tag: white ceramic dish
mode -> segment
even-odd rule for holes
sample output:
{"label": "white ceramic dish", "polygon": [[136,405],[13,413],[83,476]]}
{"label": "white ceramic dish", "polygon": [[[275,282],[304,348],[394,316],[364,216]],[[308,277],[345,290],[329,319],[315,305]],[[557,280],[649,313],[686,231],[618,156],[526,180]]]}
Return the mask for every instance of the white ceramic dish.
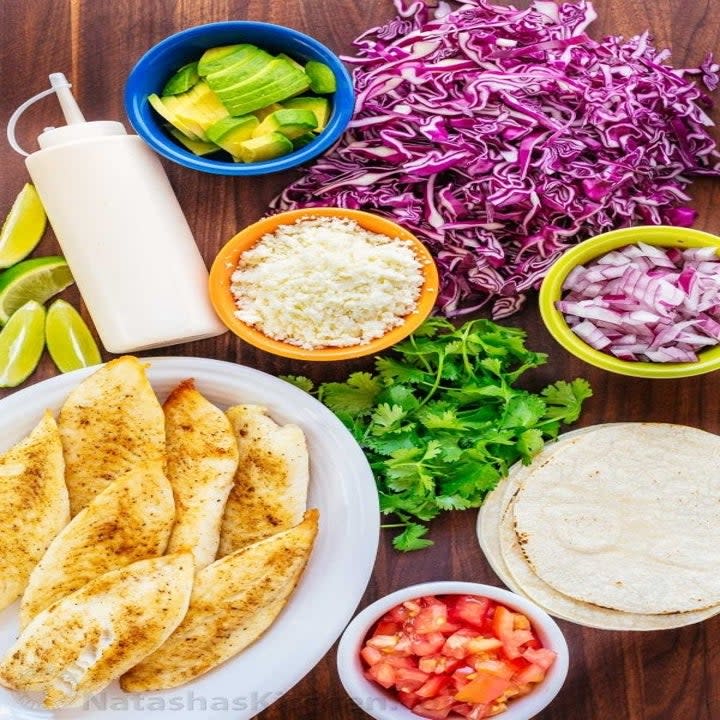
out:
{"label": "white ceramic dish", "polygon": [[[306,433],[311,461],[309,505],[320,509],[320,529],[310,562],[290,602],[266,634],[237,657],[191,683],[169,691],[146,694],[127,694],[115,683],[82,707],[53,713],[42,708],[35,699],[0,687],[0,717],[15,720],[50,718],[93,720],[128,718],[215,720],[249,720],[285,693],[314,667],[336,640],[363,595],[375,561],[379,536],[379,511],[374,479],[363,453],[342,424],[323,405],[299,389],[262,372],[215,359],[181,358],[148,358],[148,376],[161,401],[184,378],[194,378],[198,389],[212,402],[223,408],[238,403],[264,404],[279,423],[296,422]],[[92,371],[92,367],[50,379],[16,393],[0,401],[0,451],[7,449],[30,431],[45,408],[58,409],[71,389]],[[13,643],[18,631],[18,602],[0,614],[0,652],[4,653]]]}
{"label": "white ceramic dish", "polygon": [[561,630],[552,618],[539,607],[525,598],[498,587],[470,582],[440,581],[410,586],[390,594],[374,602],[357,615],[343,633],[338,649],[337,664],[341,682],[349,695],[366,713],[377,720],[420,720],[420,717],[404,706],[378,685],[365,678],[360,653],[364,639],[374,624],[383,614],[404,601],[429,595],[469,594],[487,597],[526,615],[532,624],[544,646],[557,652],[556,659],[543,681],[528,695],[510,702],[507,710],[495,716],[496,720],[529,720],[549,704],[561,689],[567,675],[569,663],[569,654],[567,644]]}

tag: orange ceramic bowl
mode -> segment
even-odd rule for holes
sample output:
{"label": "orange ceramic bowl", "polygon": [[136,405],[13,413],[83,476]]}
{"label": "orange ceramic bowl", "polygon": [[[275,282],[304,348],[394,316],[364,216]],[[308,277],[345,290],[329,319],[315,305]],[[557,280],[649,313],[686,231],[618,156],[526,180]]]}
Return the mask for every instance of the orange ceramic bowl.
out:
{"label": "orange ceramic bowl", "polygon": [[[350,359],[374,354],[399,342],[415,330],[429,315],[436,301],[439,288],[439,280],[437,268],[427,248],[415,236],[392,221],[368,212],[329,207],[313,208],[285,212],[264,218],[238,233],[222,248],[214,261],[210,272],[209,287],[211,301],[220,318],[231,331],[246,342],[264,351],[289,358],[308,361],[326,361]],[[242,253],[248,250],[264,236],[282,225],[292,224],[301,218],[309,216],[326,216],[347,218],[353,220],[369,231],[410,241],[414,251],[421,264],[424,279],[416,310],[406,317],[403,324],[391,329],[384,335],[370,342],[347,347],[323,347],[310,350],[270,338],[255,328],[239,320],[234,314],[237,309],[231,290],[231,277],[237,266]]]}

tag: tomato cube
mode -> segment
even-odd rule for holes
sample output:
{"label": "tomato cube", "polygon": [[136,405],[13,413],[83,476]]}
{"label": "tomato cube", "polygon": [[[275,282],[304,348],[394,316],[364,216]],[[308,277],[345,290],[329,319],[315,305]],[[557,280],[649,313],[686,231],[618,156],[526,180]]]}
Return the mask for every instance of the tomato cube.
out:
{"label": "tomato cube", "polygon": [[503,641],[511,635],[514,629],[514,614],[509,610],[503,606],[496,606],[492,621],[492,629],[496,637]]}
{"label": "tomato cube", "polygon": [[446,675],[433,675],[419,688],[415,691],[418,696],[422,698],[435,698],[450,682],[450,677]]}
{"label": "tomato cube", "polygon": [[477,704],[484,704],[491,703],[499,697],[511,686],[511,682],[507,679],[499,676],[492,673],[480,671],[476,675],[471,681],[460,689],[455,696],[455,700]]}
{"label": "tomato cube", "polygon": [[458,597],[453,608],[452,619],[457,622],[459,620],[478,628],[483,627],[490,604],[490,599],[483,597],[463,595]]}
{"label": "tomato cube", "polygon": [[445,643],[445,636],[439,632],[432,632],[422,635],[417,635],[412,638],[411,643],[411,649],[413,653],[419,656],[424,656],[434,654],[438,652]]}
{"label": "tomato cube", "polygon": [[392,666],[385,662],[380,662],[369,667],[365,674],[367,678],[376,682],[386,689],[391,688],[395,683],[395,670]]}
{"label": "tomato cube", "polygon": [[397,694],[399,700],[402,704],[412,710],[419,701],[420,703],[420,698],[414,693],[408,693],[400,691]]}
{"label": "tomato cube", "polygon": [[459,659],[465,658],[470,652],[468,648],[469,643],[478,637],[476,631],[469,629],[461,629],[449,636],[442,647],[442,654]]}
{"label": "tomato cube", "polygon": [[443,603],[436,603],[425,608],[414,618],[413,625],[414,631],[419,634],[425,634],[438,631],[446,624],[448,619],[447,608]]}
{"label": "tomato cube", "polygon": [[441,696],[441,697],[429,699],[419,703],[413,707],[413,712],[423,717],[430,718],[434,720],[443,720],[448,717],[455,703],[454,699],[450,696]]}
{"label": "tomato cube", "polygon": [[417,662],[410,656],[390,654],[385,654],[383,657],[384,662],[396,668],[417,668]]}
{"label": "tomato cube", "polygon": [[396,668],[395,677],[395,686],[399,691],[408,693],[415,692],[425,684],[429,677],[428,674],[418,669],[410,668]]}
{"label": "tomato cube", "polygon": [[395,635],[401,631],[401,624],[397,622],[386,620],[381,620],[373,630],[372,635]]}
{"label": "tomato cube", "polygon": [[437,654],[427,656],[420,658],[419,664],[419,668],[425,672],[429,673],[440,674],[444,673],[447,674],[451,673],[459,666],[461,661],[456,659],[451,658],[444,655]]}
{"label": "tomato cube", "polygon": [[503,678],[508,679],[512,677],[516,671],[507,661],[501,660],[481,660],[474,663],[474,672],[491,674]]}
{"label": "tomato cube", "polygon": [[367,665],[371,666],[383,660],[384,654],[379,650],[367,645],[361,649],[361,654],[362,659],[367,663]]}
{"label": "tomato cube", "polygon": [[545,670],[538,665],[534,664],[530,664],[525,668],[516,673],[513,678],[514,682],[519,684],[536,683],[541,682],[545,676]]}
{"label": "tomato cube", "polygon": [[556,657],[556,653],[553,651],[546,648],[540,648],[536,649],[528,648],[522,654],[525,659],[532,663],[537,665],[544,670],[550,669]]}

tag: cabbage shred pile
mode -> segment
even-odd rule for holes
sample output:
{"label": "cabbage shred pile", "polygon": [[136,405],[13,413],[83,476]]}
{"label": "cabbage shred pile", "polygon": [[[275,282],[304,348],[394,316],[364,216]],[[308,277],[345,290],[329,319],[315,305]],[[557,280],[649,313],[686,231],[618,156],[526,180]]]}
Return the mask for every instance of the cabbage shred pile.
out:
{"label": "cabbage shred pile", "polygon": [[718,84],[718,67],[709,56],[697,70],[677,70],[664,63],[670,53],[653,48],[647,33],[626,41],[616,36],[594,41],[584,31],[596,16],[590,2],[536,1],[528,11],[469,0],[453,11],[445,2],[432,9],[423,0],[394,0],[399,16],[384,26],[370,30],[357,39],[358,57],[344,59],[355,67],[356,113],[340,143],[272,202],[272,211],[326,205],[371,210],[395,220],[425,240],[436,258],[442,275],[440,310],[451,318],[489,305],[493,318],[507,317],[521,307],[527,291],[537,286],[548,267],[566,247],[599,232],[639,223],[689,225],[696,219],[685,190],[692,176],[720,174],[719,155],[710,133],[709,98],[688,76],[699,73],[710,90]]}

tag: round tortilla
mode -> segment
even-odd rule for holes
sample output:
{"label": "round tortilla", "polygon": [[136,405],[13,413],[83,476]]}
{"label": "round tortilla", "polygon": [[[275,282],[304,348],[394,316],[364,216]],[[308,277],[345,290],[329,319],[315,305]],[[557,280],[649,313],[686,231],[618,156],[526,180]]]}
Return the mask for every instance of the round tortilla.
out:
{"label": "round tortilla", "polygon": [[[538,464],[547,460],[574,437],[596,428],[581,429],[567,433],[543,450],[529,467],[517,463],[505,479],[485,498],[478,515],[477,529],[478,539],[486,558],[494,571],[505,585],[515,592],[528,598],[556,617],[589,627],[609,630],[628,631],[650,631],[675,628],[702,621],[720,612],[720,606],[692,612],[658,615],[620,612],[576,600],[557,591],[538,577],[524,558],[515,534],[511,503],[518,488],[525,478]],[[632,422],[615,425],[632,425]]]}
{"label": "round tortilla", "polygon": [[565,596],[606,608],[639,614],[666,614],[706,609],[720,603],[720,575],[716,552],[720,538],[720,436],[685,426],[654,423],[605,425],[586,431],[524,476],[512,506],[516,535],[524,555],[537,576]]}

